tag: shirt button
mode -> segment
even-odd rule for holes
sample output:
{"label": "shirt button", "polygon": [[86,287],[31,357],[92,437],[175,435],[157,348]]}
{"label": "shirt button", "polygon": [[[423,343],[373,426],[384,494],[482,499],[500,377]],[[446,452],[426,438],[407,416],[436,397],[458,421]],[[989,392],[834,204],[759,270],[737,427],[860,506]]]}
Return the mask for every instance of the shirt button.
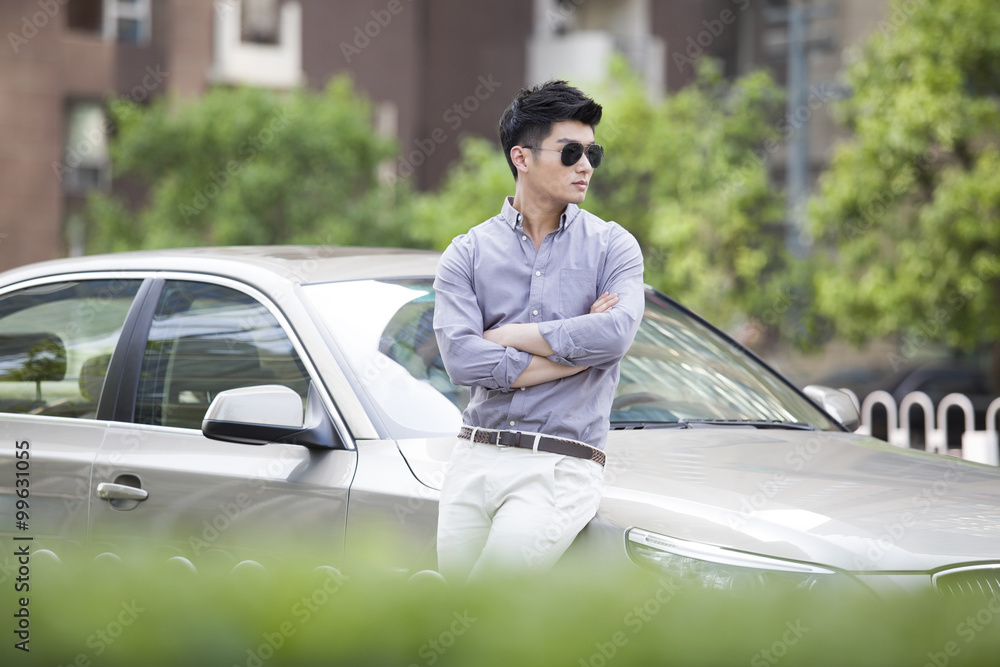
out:
{"label": "shirt button", "polygon": [[520,390],[523,391],[527,388],[525,387],[521,387]]}
{"label": "shirt button", "polygon": [[537,276],[541,276],[541,272],[540,271],[536,271],[535,274]]}
{"label": "shirt button", "polygon": [[509,424],[511,426],[515,426],[515,421],[510,421]]}
{"label": "shirt button", "polygon": [[521,239],[522,241],[527,240],[527,239],[526,235],[522,235]]}
{"label": "shirt button", "polygon": [[537,316],[539,311],[537,310],[533,310],[532,313],[535,316]]}

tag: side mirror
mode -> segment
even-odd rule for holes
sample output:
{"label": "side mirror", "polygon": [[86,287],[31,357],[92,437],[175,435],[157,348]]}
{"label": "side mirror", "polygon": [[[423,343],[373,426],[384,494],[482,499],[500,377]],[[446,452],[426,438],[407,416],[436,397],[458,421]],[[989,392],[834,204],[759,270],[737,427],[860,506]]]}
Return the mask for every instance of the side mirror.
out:
{"label": "side mirror", "polygon": [[803,389],[804,393],[830,415],[850,431],[856,430],[860,425],[860,415],[857,407],[851,397],[843,391],[820,385],[810,385]]}
{"label": "side mirror", "polygon": [[314,387],[310,385],[306,409],[303,411],[302,398],[293,390],[283,385],[262,385],[232,389],[220,392],[209,406],[202,423],[202,432],[209,439],[255,445],[262,445],[270,443],[285,443],[327,448],[340,447],[342,443],[334,428],[331,420]]}

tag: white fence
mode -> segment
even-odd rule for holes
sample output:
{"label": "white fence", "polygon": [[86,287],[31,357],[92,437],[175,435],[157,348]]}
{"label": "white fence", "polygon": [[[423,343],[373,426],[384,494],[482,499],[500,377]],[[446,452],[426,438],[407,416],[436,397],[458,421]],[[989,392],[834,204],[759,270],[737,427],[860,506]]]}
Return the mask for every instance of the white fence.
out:
{"label": "white fence", "polygon": [[850,390],[845,390],[854,399],[861,415],[861,425],[855,432],[868,435],[872,434],[874,406],[879,405],[885,408],[888,442],[893,445],[908,448],[921,441],[911,438],[911,412],[915,409],[923,412],[923,444],[926,451],[944,454],[959,452],[949,452],[948,439],[948,411],[953,408],[960,409],[964,416],[964,430],[961,436],[961,458],[995,466],[1000,465],[1000,449],[996,424],[996,417],[1000,407],[1000,398],[993,399],[986,412],[986,431],[975,430],[975,411],[971,399],[963,394],[953,393],[944,397],[935,408],[931,399],[925,392],[915,392],[905,395],[898,405],[892,395],[884,391],[876,391],[868,394],[862,403]]}

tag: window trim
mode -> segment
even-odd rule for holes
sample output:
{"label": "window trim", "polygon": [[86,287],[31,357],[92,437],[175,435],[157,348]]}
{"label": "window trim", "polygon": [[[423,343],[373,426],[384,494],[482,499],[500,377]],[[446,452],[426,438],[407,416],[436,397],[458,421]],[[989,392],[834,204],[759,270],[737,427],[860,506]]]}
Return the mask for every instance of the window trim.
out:
{"label": "window trim", "polygon": [[[124,344],[131,336],[131,330],[134,314],[147,286],[147,277],[139,275],[129,275],[119,271],[68,273],[29,279],[0,287],[0,297],[19,291],[58,283],[116,279],[127,281],[141,281],[123,323],[121,333],[113,351],[106,378],[97,401],[96,418],[86,421],[108,421],[109,402],[107,398],[109,382],[107,380],[111,375],[116,363],[125,349]],[[31,418],[53,418],[49,416],[36,415],[19,415]],[[70,419],[77,421],[77,417],[57,417],[61,419]]]}
{"label": "window trim", "polygon": [[[158,300],[167,279],[208,283],[236,290],[256,300],[275,318],[290,341],[303,364],[347,450],[356,450],[355,439],[337,405],[333,391],[323,379],[312,357],[308,353],[288,319],[272,299],[251,285],[232,278],[210,274],[172,270],[163,271],[151,270],[94,270],[54,274],[26,279],[0,287],[0,296],[24,289],[61,282],[114,279],[143,281],[133,300],[109,366],[108,374],[117,373],[114,383],[117,391],[126,382],[137,387],[139,379],[139,368]],[[133,420],[135,388],[130,402],[117,395],[112,400],[109,388],[110,382],[105,382],[99,401],[97,420],[132,424],[143,428],[164,429],[188,433],[196,430],[176,427],[135,424]],[[343,400],[359,400],[356,392],[343,377],[343,384],[352,395]],[[375,431],[370,416],[362,409],[361,414],[367,422],[362,428]],[[123,403],[131,405],[131,409],[123,413]],[[32,418],[52,418],[28,415]],[[343,369],[338,366],[337,371],[343,374]]]}
{"label": "window trim", "polygon": [[[317,387],[325,407],[347,450],[355,449],[354,440],[328,388],[322,380],[322,376],[285,315],[270,298],[255,288],[245,283],[221,276],[177,271],[152,271],[153,282],[158,285],[149,290],[141,307],[142,317],[133,331],[123,363],[126,374],[120,385],[127,381],[133,390],[117,401],[113,421],[134,424],[134,407],[142,359],[158,301],[167,281],[181,281],[206,283],[232,289],[257,301],[274,317],[292,345],[306,369],[310,382]],[[145,428],[179,430],[186,433],[195,430],[172,426],[136,424]]]}

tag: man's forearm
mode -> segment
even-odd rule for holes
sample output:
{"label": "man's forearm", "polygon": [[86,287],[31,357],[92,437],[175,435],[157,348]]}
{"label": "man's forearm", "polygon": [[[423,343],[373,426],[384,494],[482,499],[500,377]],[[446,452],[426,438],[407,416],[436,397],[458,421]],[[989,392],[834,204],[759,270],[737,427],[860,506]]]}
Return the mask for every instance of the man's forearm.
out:
{"label": "man's forearm", "polygon": [[587,369],[583,366],[570,366],[562,365],[540,356],[534,355],[526,368],[511,385],[512,388],[528,387],[574,375]]}
{"label": "man's forearm", "polygon": [[[506,347],[512,347],[520,351],[543,357],[550,357],[556,353],[549,343],[541,333],[538,323],[510,323],[491,330],[485,331],[483,335],[485,339]],[[607,312],[618,303],[618,295],[605,292],[590,307],[589,314],[595,314]]]}
{"label": "man's forearm", "polygon": [[542,357],[547,357],[554,354],[552,348],[540,333],[538,323],[512,323],[484,332],[484,338],[505,347],[512,347],[518,350]]}

